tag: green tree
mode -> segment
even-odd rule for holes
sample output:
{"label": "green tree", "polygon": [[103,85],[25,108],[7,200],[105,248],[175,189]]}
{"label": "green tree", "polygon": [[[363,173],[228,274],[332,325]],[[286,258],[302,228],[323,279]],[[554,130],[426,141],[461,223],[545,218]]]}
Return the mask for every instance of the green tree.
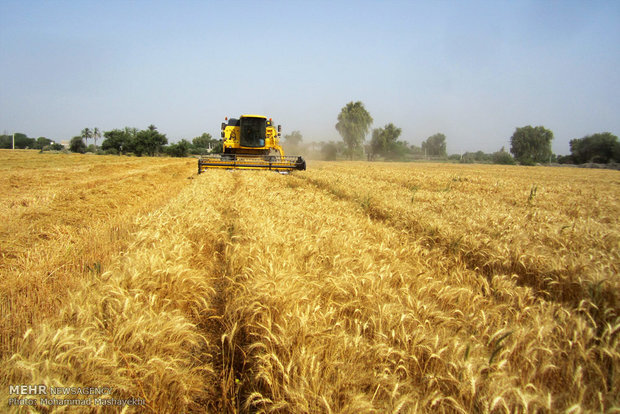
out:
{"label": "green tree", "polygon": [[484,153],[484,152],[480,150],[475,152],[465,152],[460,159],[460,163],[475,163],[473,162],[481,163],[488,162],[492,160],[492,155]]}
{"label": "green tree", "polygon": [[78,153],[82,153],[82,154],[86,152],[87,147],[83,140],[82,136],[76,136],[71,139],[69,149],[73,152]]}
{"label": "green tree", "polygon": [[197,137],[193,138],[191,147],[190,151],[195,154],[202,154],[206,152],[217,153],[221,153],[223,150],[223,144],[221,139],[216,139],[212,137],[210,133],[203,133],[202,135]]}
{"label": "green tree", "polygon": [[398,138],[400,135],[402,130],[390,123],[383,128],[377,128],[373,130],[370,146],[370,150],[369,159],[374,160],[377,155],[383,156],[387,159],[396,159],[402,156],[404,152],[403,146],[404,144],[399,145]]}
{"label": "green tree", "polygon": [[91,128],[84,128],[81,132],[81,136],[84,140],[85,144],[87,144],[89,138],[92,138],[93,134],[93,132],[89,129]]}
{"label": "green tree", "polygon": [[137,135],[139,131],[137,128],[133,127],[125,127],[124,130],[128,137],[128,141],[122,146],[123,153],[135,152],[135,146]]}
{"label": "green tree", "polygon": [[197,137],[193,138],[192,143],[193,147],[197,150],[203,152],[201,151],[205,151],[216,142],[219,140],[214,140],[210,134],[208,133],[203,133],[202,135]]}
{"label": "green tree", "polygon": [[223,153],[223,142],[219,140],[215,140],[215,142],[211,150],[211,153],[220,154],[218,153]]}
{"label": "green tree", "polygon": [[136,134],[134,148],[134,152],[139,156],[146,153],[151,156],[161,152],[162,146],[167,144],[167,139],[165,135],[160,133],[154,125],[151,125],[145,130],[140,131]]}
{"label": "green tree", "polygon": [[16,133],[15,136],[15,148],[25,149],[30,148],[34,148],[36,145],[36,141],[34,138],[30,138],[25,134],[20,133]]}
{"label": "green tree", "polygon": [[570,141],[571,156],[575,163],[579,164],[589,162],[603,163],[616,162],[620,162],[620,144],[617,137],[609,132],[604,132],[591,135],[578,139],[574,139]]}
{"label": "green tree", "polygon": [[92,137],[94,140],[94,144],[96,148],[97,146],[97,139],[101,138],[101,133],[99,129],[100,128],[95,127],[92,132]]}
{"label": "green tree", "polygon": [[192,144],[188,140],[183,139],[175,144],[173,144],[166,148],[166,152],[171,156],[176,157],[186,157]]}
{"label": "green tree", "polygon": [[0,135],[0,149],[8,149],[12,148],[12,136],[10,135]]}
{"label": "green tree", "polygon": [[0,136],[0,148],[7,149],[13,148],[13,138],[14,136],[15,147],[16,149],[37,148],[37,139],[27,137],[27,135],[22,133],[16,133],[9,135],[4,135]]}
{"label": "green tree", "polygon": [[511,155],[507,151],[506,152],[504,147],[503,147],[499,150],[501,151],[496,152],[491,155],[491,159],[494,164],[512,165],[515,164],[515,161]]}
{"label": "green tree", "polygon": [[342,137],[349,156],[352,160],[353,154],[360,150],[373,120],[369,113],[366,110],[363,103],[359,101],[357,102],[350,102],[343,107],[338,117],[338,121],[335,127]]}
{"label": "green tree", "polygon": [[446,139],[445,135],[441,133],[437,133],[427,138],[427,140],[423,142],[421,148],[424,153],[428,156],[439,157],[447,157],[446,146]]}
{"label": "green tree", "polygon": [[121,154],[125,152],[131,151],[133,144],[133,138],[129,128],[125,128],[124,130],[116,129],[109,131],[105,131],[103,134],[105,138],[102,144],[101,148],[105,151],[112,153],[116,153]]}
{"label": "green tree", "polygon": [[532,165],[535,163],[540,163],[549,162],[552,155],[551,146],[551,142],[553,138],[553,132],[541,126],[533,127],[529,125],[528,126],[517,128],[511,138],[511,152],[516,160],[525,165]]}
{"label": "green tree", "polygon": [[36,142],[33,147],[37,149],[42,149],[47,146],[51,145],[53,142],[53,141],[47,138],[43,137],[38,137],[40,138],[37,138]]}

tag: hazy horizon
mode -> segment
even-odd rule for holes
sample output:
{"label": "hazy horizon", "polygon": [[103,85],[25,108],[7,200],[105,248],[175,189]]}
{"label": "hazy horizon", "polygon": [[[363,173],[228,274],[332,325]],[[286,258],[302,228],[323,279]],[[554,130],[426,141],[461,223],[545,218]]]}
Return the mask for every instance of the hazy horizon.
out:
{"label": "hazy horizon", "polygon": [[483,150],[490,153],[506,147],[516,127],[542,125],[554,132],[553,151],[558,154],[569,154],[569,140],[598,132],[620,133],[620,2],[554,2],[532,1],[506,2],[351,2],[266,1],[262,2],[137,1],[133,2],[0,1],[0,133],[22,132],[31,137],[45,136],[58,141],[72,138],[87,126],[104,131],[127,126],[145,128],[152,123],[173,142],[207,132],[217,138],[223,118],[248,113],[264,114],[282,126],[284,135],[298,129],[306,142],[341,139],[334,127],[341,108],[350,101],[362,101],[374,120],[372,129],[391,123],[402,129],[401,139],[417,145],[434,133],[445,133],[449,153]]}

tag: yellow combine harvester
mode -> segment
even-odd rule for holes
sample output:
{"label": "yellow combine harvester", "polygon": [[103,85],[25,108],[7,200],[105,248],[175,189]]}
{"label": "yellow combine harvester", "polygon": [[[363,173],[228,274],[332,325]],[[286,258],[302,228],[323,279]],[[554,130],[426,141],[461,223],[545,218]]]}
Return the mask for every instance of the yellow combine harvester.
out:
{"label": "yellow combine harvester", "polygon": [[221,135],[223,142],[223,153],[203,156],[198,161],[198,174],[209,168],[238,169],[249,169],[272,170],[282,172],[287,172],[293,170],[306,170],[305,160],[300,156],[285,156],[282,147],[278,144],[281,133],[281,126],[274,127],[272,119],[259,115],[243,115],[238,119],[232,118],[221,124]]}

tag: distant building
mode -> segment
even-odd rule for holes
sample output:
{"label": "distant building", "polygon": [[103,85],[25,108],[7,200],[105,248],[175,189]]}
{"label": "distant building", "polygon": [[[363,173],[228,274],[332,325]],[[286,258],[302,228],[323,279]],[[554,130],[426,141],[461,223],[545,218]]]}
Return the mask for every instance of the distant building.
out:
{"label": "distant building", "polygon": [[70,145],[70,141],[68,140],[63,140],[59,143],[65,148],[68,149]]}

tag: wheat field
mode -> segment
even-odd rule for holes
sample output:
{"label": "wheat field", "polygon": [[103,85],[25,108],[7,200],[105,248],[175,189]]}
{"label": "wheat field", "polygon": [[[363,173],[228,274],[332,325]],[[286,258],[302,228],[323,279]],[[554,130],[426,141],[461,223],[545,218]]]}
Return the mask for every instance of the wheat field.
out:
{"label": "wheat field", "polygon": [[414,163],[310,162],[306,171],[284,175],[263,171],[210,171],[196,176],[194,159],[110,157],[0,151],[0,312],[0,403],[5,410],[20,412],[81,412],[86,409],[66,406],[9,406],[11,384],[44,384],[50,387],[114,387],[114,398],[141,398],[141,407],[90,406],[88,412],[140,412],[413,413],[612,412],[620,410],[620,225],[620,175],[615,171],[562,168]]}

